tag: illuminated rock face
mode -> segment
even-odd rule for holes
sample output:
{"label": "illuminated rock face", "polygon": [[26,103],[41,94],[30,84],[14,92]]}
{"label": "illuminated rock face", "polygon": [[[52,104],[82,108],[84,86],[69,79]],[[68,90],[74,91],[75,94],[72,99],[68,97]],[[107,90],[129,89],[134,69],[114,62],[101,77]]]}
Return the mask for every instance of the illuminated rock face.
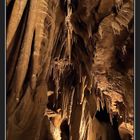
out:
{"label": "illuminated rock face", "polygon": [[7,0],[7,44],[6,48],[7,54],[6,58],[7,60],[7,140],[96,140],[131,140],[134,136],[134,130],[133,126],[134,120],[134,76],[133,72],[134,68],[133,21],[133,0],[74,0],[24,0],[20,1],[16,0]]}

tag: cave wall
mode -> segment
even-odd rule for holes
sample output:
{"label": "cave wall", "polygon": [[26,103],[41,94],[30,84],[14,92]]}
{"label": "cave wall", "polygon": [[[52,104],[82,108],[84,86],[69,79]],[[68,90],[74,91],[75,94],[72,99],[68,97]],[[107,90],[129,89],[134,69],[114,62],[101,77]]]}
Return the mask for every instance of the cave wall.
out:
{"label": "cave wall", "polygon": [[55,0],[7,0],[7,41],[6,52],[7,74],[6,78],[7,94],[7,140],[69,140],[128,140],[133,139],[134,135],[134,43],[133,18],[134,20],[133,9],[133,0]]}

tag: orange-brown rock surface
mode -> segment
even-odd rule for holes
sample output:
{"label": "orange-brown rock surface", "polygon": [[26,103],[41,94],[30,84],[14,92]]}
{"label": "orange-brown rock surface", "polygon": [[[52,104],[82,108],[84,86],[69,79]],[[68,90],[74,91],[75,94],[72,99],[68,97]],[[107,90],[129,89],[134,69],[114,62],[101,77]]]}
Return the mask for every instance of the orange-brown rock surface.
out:
{"label": "orange-brown rock surface", "polygon": [[133,21],[134,17],[133,13],[133,0],[44,0],[7,0],[7,44],[6,48],[7,78],[7,140],[130,140],[134,138],[134,50],[134,40]]}

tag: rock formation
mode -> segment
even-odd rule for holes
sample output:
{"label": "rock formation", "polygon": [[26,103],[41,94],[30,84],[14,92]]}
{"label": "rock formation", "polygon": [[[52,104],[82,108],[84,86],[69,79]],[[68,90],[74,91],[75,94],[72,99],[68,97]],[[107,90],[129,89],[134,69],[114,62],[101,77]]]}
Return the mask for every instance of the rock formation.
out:
{"label": "rock formation", "polygon": [[133,0],[6,0],[7,18],[7,44],[6,49],[7,77],[6,81],[7,91],[7,140],[130,140],[134,139],[134,29]]}

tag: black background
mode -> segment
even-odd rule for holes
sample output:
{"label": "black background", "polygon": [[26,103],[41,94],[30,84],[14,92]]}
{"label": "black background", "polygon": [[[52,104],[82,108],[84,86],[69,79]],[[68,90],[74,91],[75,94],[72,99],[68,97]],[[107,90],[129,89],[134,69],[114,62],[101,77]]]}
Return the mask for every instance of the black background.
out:
{"label": "black background", "polygon": [[[6,46],[5,39],[5,16],[6,2],[4,0],[0,0],[0,140],[4,140],[5,138],[5,93],[5,73],[6,75],[5,68],[5,44]],[[135,98],[135,127],[136,125],[135,132],[135,140],[140,140],[140,2],[139,0],[135,0],[135,53],[136,51],[135,56],[136,59],[135,64],[135,84],[134,86],[136,87]]]}

